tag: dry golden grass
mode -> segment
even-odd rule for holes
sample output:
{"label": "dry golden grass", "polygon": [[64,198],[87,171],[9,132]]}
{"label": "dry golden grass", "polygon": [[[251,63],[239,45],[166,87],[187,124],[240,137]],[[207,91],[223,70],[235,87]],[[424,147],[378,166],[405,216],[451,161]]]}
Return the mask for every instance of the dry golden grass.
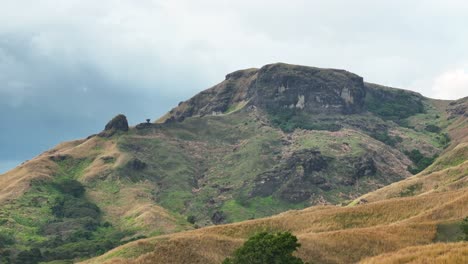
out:
{"label": "dry golden grass", "polygon": [[35,179],[44,178],[49,178],[54,169],[56,165],[52,162],[42,158],[43,157],[38,157],[0,176],[0,204],[9,200],[12,200],[20,196],[29,189],[31,180]]}
{"label": "dry golden grass", "polygon": [[263,230],[288,230],[297,235],[302,246],[297,254],[306,261],[317,263],[355,263],[365,258],[399,250],[408,247],[433,243],[437,229],[437,223],[451,219],[459,220],[468,213],[468,192],[463,190],[440,193],[435,193],[414,197],[398,198],[351,207],[319,206],[299,211],[292,211],[268,218],[252,220],[228,225],[216,226],[147,239],[131,243],[85,263],[218,263],[219,263],[247,238],[256,232]]}
{"label": "dry golden grass", "polygon": [[394,252],[381,255],[372,258],[366,259],[359,263],[366,264],[401,264],[405,263],[418,264],[464,264],[468,263],[468,242],[460,243],[440,243],[422,246],[410,247]]}

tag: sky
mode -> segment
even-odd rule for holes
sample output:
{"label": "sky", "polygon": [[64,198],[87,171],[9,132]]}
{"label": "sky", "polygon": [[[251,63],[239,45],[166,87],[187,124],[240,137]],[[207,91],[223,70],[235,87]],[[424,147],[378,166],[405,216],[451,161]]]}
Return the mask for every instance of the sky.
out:
{"label": "sky", "polygon": [[442,99],[457,99],[468,95],[468,2],[452,0],[430,1],[399,0],[387,1],[363,0],[282,0],[196,0],[0,0],[0,173],[4,172],[63,141],[81,138],[99,132],[112,117],[120,113],[125,114],[132,125],[142,122],[147,118],[156,119],[178,103],[223,80],[227,73],[240,69],[262,66],[269,63],[282,62],[320,67],[345,69],[364,77],[365,81],[417,91],[428,97]]}

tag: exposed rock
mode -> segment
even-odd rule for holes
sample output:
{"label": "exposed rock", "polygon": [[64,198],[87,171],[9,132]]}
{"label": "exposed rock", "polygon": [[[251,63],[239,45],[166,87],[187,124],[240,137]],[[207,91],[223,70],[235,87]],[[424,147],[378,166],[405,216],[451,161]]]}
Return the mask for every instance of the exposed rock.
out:
{"label": "exposed rock", "polygon": [[144,162],[140,160],[135,158],[136,159],[133,159],[127,163],[127,167],[133,170],[140,171],[146,168],[147,166],[148,165]]}
{"label": "exposed rock", "polygon": [[248,92],[258,70],[256,69],[249,69],[245,70],[240,70],[227,75],[225,81],[211,88],[201,92],[189,100],[181,103],[175,108],[170,111],[162,120],[158,120],[158,122],[170,123],[176,121],[181,121],[188,117],[194,116],[217,115],[226,112],[229,107],[246,101],[248,100]]}
{"label": "exposed rock", "polygon": [[282,199],[292,203],[296,203],[304,201],[310,198],[312,193],[311,192],[310,190],[290,188],[287,188],[279,194]]}
{"label": "exposed rock", "polygon": [[356,75],[343,70],[326,69],[277,63],[264,66],[260,69],[250,69],[237,71],[227,75],[225,81],[209,89],[204,91],[187,101],[181,103],[158,122],[166,122],[181,121],[188,117],[195,116],[201,116],[225,113],[227,109],[243,102],[251,106],[256,106],[268,111],[280,111],[285,108],[303,111],[311,114],[322,113],[347,114],[360,112],[364,107],[364,100],[366,91],[362,77]]}
{"label": "exposed rock", "polygon": [[227,187],[223,187],[219,188],[219,192],[222,193],[230,191],[234,188],[230,186],[225,186]]}
{"label": "exposed rock", "polygon": [[462,116],[468,117],[468,97],[464,97],[464,98],[454,101],[450,103],[448,109],[447,107],[447,111],[449,115],[449,119],[452,119],[457,117]]}
{"label": "exposed rock", "polygon": [[111,156],[104,156],[100,158],[103,162],[104,160],[104,163],[113,163],[115,161],[115,157]]}
{"label": "exposed rock", "polygon": [[141,123],[136,125],[135,127],[138,131],[139,130],[150,128],[158,127],[160,125],[151,123],[146,122],[148,123]]}
{"label": "exposed rock", "polygon": [[226,217],[223,211],[217,211],[212,215],[211,219],[212,223],[218,225],[218,224],[222,224],[225,221]]}
{"label": "exposed rock", "polygon": [[121,114],[120,114],[116,116],[113,119],[107,123],[104,130],[100,133],[98,135],[102,137],[110,137],[116,133],[117,131],[121,131],[125,132],[129,130],[128,122],[126,116]]}
{"label": "exposed rock", "polygon": [[360,112],[364,108],[365,89],[362,77],[356,75],[343,70],[329,69],[324,69],[279,63],[264,66],[259,70],[257,79],[254,86],[255,96],[254,100],[256,105],[273,112],[280,111],[285,108],[295,108],[311,114],[324,114],[328,113],[345,114]]}
{"label": "exposed rock", "polygon": [[331,184],[327,183],[320,185],[319,188],[325,191],[328,191],[332,189],[333,187]]}
{"label": "exposed rock", "polygon": [[58,162],[63,161],[69,158],[71,158],[71,156],[70,155],[66,155],[58,154],[59,155],[50,156],[49,159],[55,162]]}
{"label": "exposed rock", "polygon": [[105,131],[113,130],[124,131],[128,131],[129,129],[128,122],[126,116],[122,114],[118,114],[120,115],[115,116],[112,120],[107,123],[105,127]]}
{"label": "exposed rock", "polygon": [[295,152],[284,162],[272,170],[258,175],[251,196],[268,196],[272,194],[287,182],[290,181],[286,188],[282,192],[281,197],[287,200],[297,202],[307,198],[311,195],[309,191],[302,191],[298,189],[308,185],[303,184],[310,175],[313,180],[315,176],[318,181],[318,176],[313,173],[318,172],[327,166],[327,161],[321,156],[320,152],[312,149],[307,149]]}
{"label": "exposed rock", "polygon": [[367,200],[363,198],[364,199],[360,199],[358,203],[359,204],[364,204],[368,203],[368,200]]}
{"label": "exposed rock", "polygon": [[374,175],[377,171],[374,160],[369,156],[365,156],[361,158],[355,165],[356,170],[355,177],[359,177],[366,176]]}

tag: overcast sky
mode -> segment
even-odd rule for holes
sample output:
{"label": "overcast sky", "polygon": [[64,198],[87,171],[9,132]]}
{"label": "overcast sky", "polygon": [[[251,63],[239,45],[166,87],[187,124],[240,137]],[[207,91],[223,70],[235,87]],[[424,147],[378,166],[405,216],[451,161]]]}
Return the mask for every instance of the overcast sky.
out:
{"label": "overcast sky", "polygon": [[182,100],[223,80],[226,74],[238,69],[256,67],[275,62],[283,62],[321,67],[346,69],[364,77],[366,81],[413,90],[431,98],[452,99],[468,96],[468,2],[451,0],[429,1],[394,0],[390,1],[276,0],[185,0],[119,0],[0,0],[0,173],[32,157],[62,141],[85,137],[100,131],[108,120],[118,113],[126,114],[131,124],[158,117]]}

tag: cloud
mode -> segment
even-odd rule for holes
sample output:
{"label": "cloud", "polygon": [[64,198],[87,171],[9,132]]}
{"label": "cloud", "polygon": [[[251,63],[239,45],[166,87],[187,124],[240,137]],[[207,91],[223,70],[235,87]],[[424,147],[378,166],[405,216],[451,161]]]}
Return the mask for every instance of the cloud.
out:
{"label": "cloud", "polygon": [[458,99],[463,97],[468,96],[468,72],[464,69],[456,69],[454,70],[447,71],[436,77],[433,82],[432,89],[433,93],[436,98],[445,99]]}
{"label": "cloud", "polygon": [[[223,80],[225,74],[242,68],[259,67],[265,64],[281,61],[289,63],[346,69],[362,76],[368,81],[403,88],[414,88],[428,97],[467,96],[461,88],[439,88],[444,86],[459,87],[452,77],[444,77],[435,85],[437,77],[448,69],[458,69],[460,58],[468,58],[468,35],[460,33],[466,31],[468,5],[466,1],[383,1],[361,0],[354,1],[322,0],[315,1],[297,0],[284,1],[260,0],[256,1],[240,0],[143,0],[139,1],[121,0],[70,0],[66,1],[46,0],[4,0],[0,9],[0,120],[2,130],[0,140],[0,159],[23,159],[48,148],[58,142],[95,133],[116,113],[125,113],[132,124],[161,115],[179,102]],[[445,89],[453,89],[448,96]]]}

